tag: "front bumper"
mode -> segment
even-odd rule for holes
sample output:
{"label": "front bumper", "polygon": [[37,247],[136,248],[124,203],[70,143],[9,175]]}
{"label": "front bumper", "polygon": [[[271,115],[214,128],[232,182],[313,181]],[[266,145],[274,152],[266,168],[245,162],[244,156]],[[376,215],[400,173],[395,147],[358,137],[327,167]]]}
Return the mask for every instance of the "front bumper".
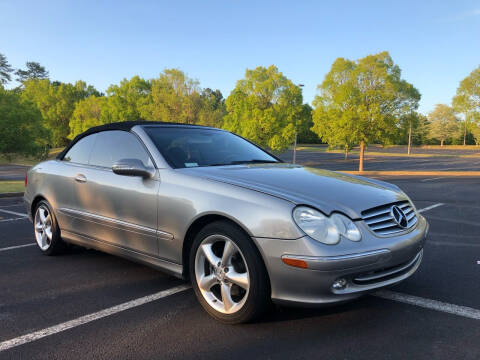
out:
{"label": "front bumper", "polygon": [[[423,247],[428,230],[428,224],[424,217],[418,214],[418,222],[414,229],[400,236],[380,238],[371,233],[364,223],[360,222],[356,224],[362,229],[362,240],[357,243],[342,239],[338,245],[325,245],[306,236],[295,240],[285,240],[258,238],[254,239],[264,259],[271,282],[272,298],[275,302],[282,303],[308,305],[318,305],[346,301],[360,296],[369,291],[397,283],[409,277],[417,270],[421,263],[423,255]],[[307,270],[286,265],[281,258],[304,260],[308,266]],[[332,284],[339,279],[346,279],[346,286],[341,289],[333,289]]]}

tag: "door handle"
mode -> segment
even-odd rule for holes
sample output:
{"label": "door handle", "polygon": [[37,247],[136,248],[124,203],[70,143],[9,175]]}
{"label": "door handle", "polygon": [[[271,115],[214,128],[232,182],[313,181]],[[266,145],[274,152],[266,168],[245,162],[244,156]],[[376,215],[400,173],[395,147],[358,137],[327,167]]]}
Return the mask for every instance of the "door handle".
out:
{"label": "door handle", "polygon": [[85,175],[81,174],[77,174],[74,179],[76,179],[74,180],[80,183],[85,183],[87,181],[87,177],[86,179]]}

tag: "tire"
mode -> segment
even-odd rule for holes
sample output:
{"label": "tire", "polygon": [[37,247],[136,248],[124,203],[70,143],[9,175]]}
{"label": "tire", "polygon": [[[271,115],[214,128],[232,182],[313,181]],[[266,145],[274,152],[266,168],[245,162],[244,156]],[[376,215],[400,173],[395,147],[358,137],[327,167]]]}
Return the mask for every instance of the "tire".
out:
{"label": "tire", "polygon": [[34,212],[33,221],[34,233],[35,239],[39,248],[44,255],[50,256],[62,253],[66,248],[66,243],[61,239],[60,232],[57,221],[50,205],[47,200],[41,200],[36,206]]}
{"label": "tire", "polygon": [[235,324],[250,322],[260,317],[268,309],[271,302],[269,277],[257,248],[247,234],[233,223],[226,221],[218,221],[205,226],[195,237],[190,254],[189,265],[192,286],[201,305],[212,317],[224,323]]}

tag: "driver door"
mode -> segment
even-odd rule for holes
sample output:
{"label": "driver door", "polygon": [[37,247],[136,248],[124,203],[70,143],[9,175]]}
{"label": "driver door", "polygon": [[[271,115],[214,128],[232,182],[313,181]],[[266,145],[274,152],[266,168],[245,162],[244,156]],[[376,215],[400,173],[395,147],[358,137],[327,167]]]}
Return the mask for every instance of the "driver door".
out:
{"label": "driver door", "polygon": [[158,257],[157,220],[157,197],[159,186],[159,182],[155,176],[149,179],[138,176],[126,176],[113,173],[112,166],[116,161],[123,159],[139,159],[145,166],[153,168],[153,164],[148,153],[143,145],[135,135],[125,131],[113,130],[98,133],[89,160],[89,165],[84,174],[85,180],[80,186],[84,186],[86,191],[78,192],[86,195],[83,199],[78,199],[82,206],[80,215],[86,224],[85,228],[80,231],[93,239],[126,249]]}

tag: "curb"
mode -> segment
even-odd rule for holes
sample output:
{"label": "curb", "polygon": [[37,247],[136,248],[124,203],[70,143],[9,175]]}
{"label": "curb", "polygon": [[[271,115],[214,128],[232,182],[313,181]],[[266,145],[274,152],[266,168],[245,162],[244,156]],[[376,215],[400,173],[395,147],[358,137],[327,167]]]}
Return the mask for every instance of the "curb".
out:
{"label": "curb", "polygon": [[480,171],[361,171],[340,171],[341,172],[354,175],[382,175],[405,176],[434,176],[457,177],[480,177]]}
{"label": "curb", "polygon": [[24,194],[24,192],[9,192],[7,193],[0,193],[0,198],[17,197],[22,197]]}

